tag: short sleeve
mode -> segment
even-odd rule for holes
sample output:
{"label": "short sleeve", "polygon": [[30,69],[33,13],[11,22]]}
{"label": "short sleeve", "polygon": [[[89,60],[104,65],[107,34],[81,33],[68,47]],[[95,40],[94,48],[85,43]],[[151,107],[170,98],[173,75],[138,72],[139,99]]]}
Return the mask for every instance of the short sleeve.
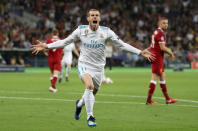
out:
{"label": "short sleeve", "polygon": [[163,33],[159,33],[157,36],[159,42],[157,43],[162,44],[166,43],[165,36]]}

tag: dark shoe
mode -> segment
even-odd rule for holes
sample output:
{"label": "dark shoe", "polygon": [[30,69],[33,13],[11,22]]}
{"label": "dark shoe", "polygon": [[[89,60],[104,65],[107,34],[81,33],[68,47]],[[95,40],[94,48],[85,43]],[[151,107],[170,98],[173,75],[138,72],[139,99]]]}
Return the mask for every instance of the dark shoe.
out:
{"label": "dark shoe", "polygon": [[70,81],[69,80],[69,78],[67,77],[65,77],[66,82]]}
{"label": "dark shoe", "polygon": [[89,127],[93,127],[97,125],[95,121],[95,118],[92,116],[90,116],[88,120],[88,125]]}
{"label": "dark shoe", "polygon": [[59,78],[59,81],[57,82],[61,83],[62,82],[62,78]]}
{"label": "dark shoe", "polygon": [[82,108],[83,107],[78,107],[77,105],[79,101],[78,99],[76,102],[76,110],[74,116],[76,120],[79,120],[80,117],[79,116],[81,112]]}

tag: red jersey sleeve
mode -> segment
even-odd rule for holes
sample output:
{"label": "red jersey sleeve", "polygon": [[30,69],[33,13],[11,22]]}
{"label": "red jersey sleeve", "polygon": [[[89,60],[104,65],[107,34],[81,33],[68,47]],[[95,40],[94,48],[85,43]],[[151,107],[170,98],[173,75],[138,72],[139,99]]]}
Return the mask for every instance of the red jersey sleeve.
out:
{"label": "red jersey sleeve", "polygon": [[156,38],[159,44],[165,44],[166,43],[166,39],[164,33],[160,31],[156,37],[158,38]]}
{"label": "red jersey sleeve", "polygon": [[150,45],[151,49],[151,51],[154,55],[155,54],[156,57],[163,57],[163,52],[160,47],[161,46],[159,45],[164,43],[165,45],[166,41],[165,34],[164,33],[161,29],[157,29],[152,35],[151,42],[151,47]]}
{"label": "red jersey sleeve", "polygon": [[47,44],[51,43],[51,38],[49,39],[47,39],[45,43]]}

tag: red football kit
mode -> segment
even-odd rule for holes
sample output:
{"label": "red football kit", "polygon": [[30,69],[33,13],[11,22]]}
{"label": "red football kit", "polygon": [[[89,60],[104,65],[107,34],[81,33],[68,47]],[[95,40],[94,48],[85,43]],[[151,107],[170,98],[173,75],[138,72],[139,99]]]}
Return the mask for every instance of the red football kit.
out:
{"label": "red football kit", "polygon": [[[48,64],[51,71],[51,72],[55,70],[61,71],[61,66],[62,52],[62,48],[57,48],[59,49],[50,49],[48,52]],[[47,44],[49,44],[54,42],[61,39],[57,36],[53,36],[47,40],[46,43]]]}
{"label": "red football kit", "polygon": [[157,31],[156,29],[152,35],[150,46],[151,47],[150,49],[151,53],[153,53],[155,55],[156,59],[152,61],[152,73],[154,73],[159,75],[163,74],[161,73],[164,72],[164,63],[163,61],[164,53],[160,48],[160,44],[166,43],[166,40],[165,35],[162,29],[158,28]]}
{"label": "red football kit", "polygon": [[[155,55],[156,59],[152,61],[152,73],[154,73],[160,75],[164,72],[164,61],[163,63],[164,52],[161,50],[160,45],[161,44],[166,44],[166,40],[165,35],[162,29],[160,28],[156,29],[152,35],[150,46],[151,47],[150,49],[151,53],[153,53]],[[154,105],[158,103],[153,101],[152,102],[152,98],[157,82],[155,80],[151,80],[149,86],[148,95],[147,99],[146,104]],[[166,99],[166,104],[176,103],[179,100],[171,99],[168,94],[165,80],[160,80],[159,82],[163,93]]]}

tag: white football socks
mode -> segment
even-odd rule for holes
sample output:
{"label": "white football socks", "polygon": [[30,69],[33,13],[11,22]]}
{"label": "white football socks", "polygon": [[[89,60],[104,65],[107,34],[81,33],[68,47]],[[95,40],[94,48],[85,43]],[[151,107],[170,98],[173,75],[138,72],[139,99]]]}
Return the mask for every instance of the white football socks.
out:
{"label": "white football socks", "polygon": [[69,75],[69,74],[71,67],[66,67],[66,72],[65,77],[68,77]]}
{"label": "white football socks", "polygon": [[87,89],[86,88],[83,96],[85,104],[87,114],[87,118],[88,120],[90,116],[93,116],[93,108],[95,100],[95,98],[93,94],[93,90]]}
{"label": "white football socks", "polygon": [[64,68],[61,67],[61,71],[59,77],[60,78],[62,79],[64,71]]}

